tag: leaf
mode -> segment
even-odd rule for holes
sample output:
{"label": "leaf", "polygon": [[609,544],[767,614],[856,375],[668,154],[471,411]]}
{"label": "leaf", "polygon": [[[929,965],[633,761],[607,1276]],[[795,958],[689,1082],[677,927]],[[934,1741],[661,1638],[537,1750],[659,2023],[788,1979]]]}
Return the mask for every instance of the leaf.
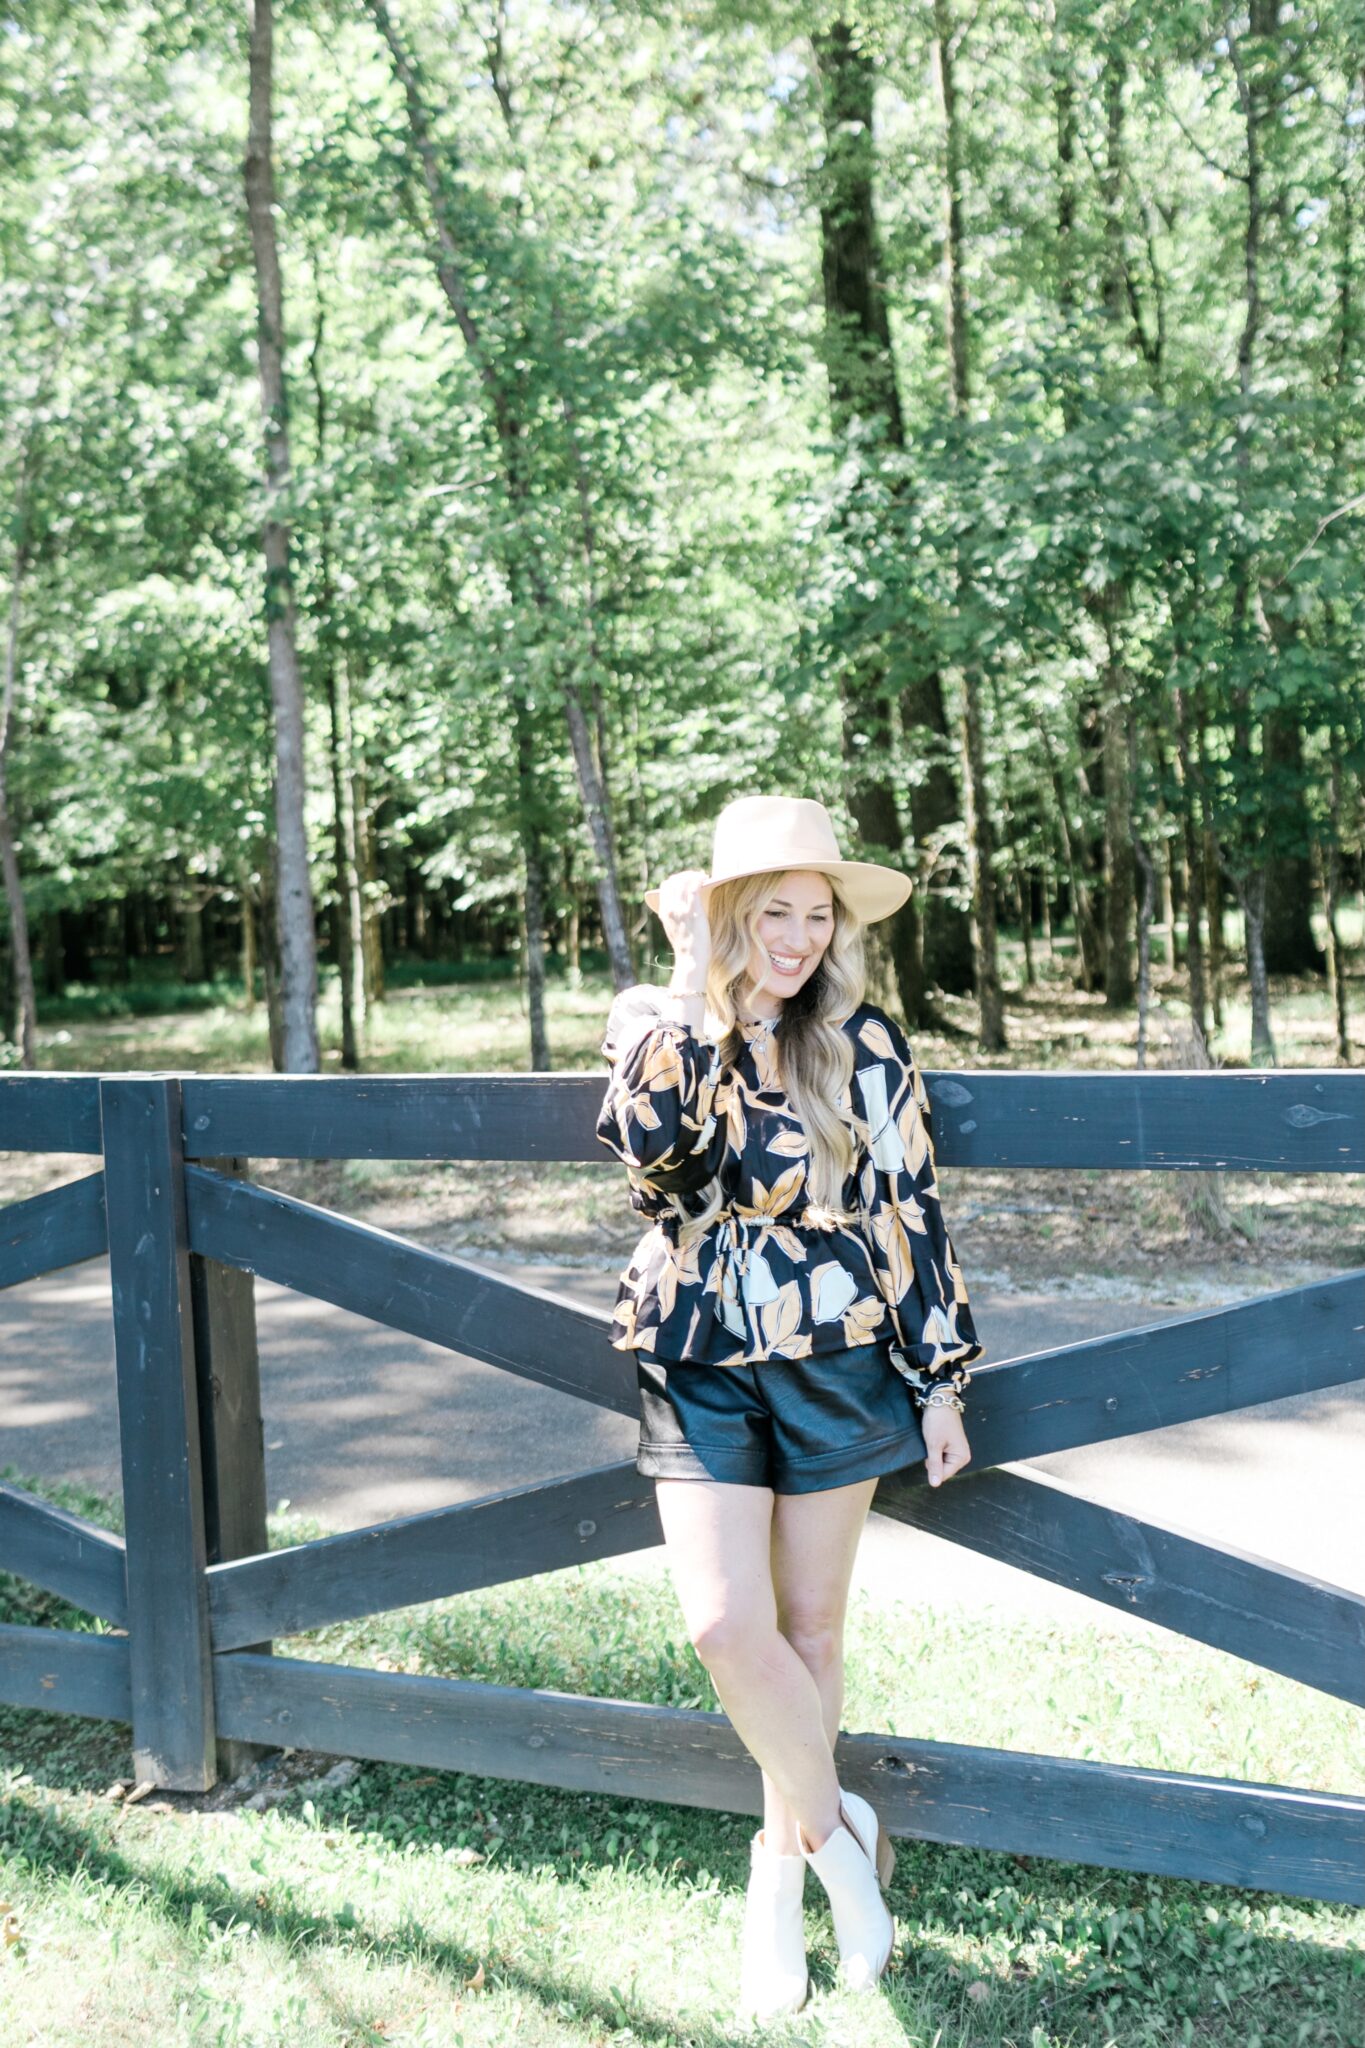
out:
{"label": "leaf", "polygon": [[661,1127],[661,1120],[644,1094],[630,1099],[629,1114],[641,1130],[654,1130]]}
{"label": "leaf", "polygon": [[736,1088],[731,1093],[728,1104],[729,1146],[739,1156],[743,1156],[747,1139],[747,1124],[742,1103],[740,1090]]}
{"label": "leaf", "polygon": [[685,1086],[685,1074],[677,1043],[672,1038],[660,1038],[655,1042],[644,1064],[640,1078],[655,1092],[670,1090],[681,1094]]}
{"label": "leaf", "polygon": [[753,1207],[764,1215],[780,1215],[792,1206],[805,1183],[805,1165],[798,1162],[781,1174],[770,1191],[755,1177],[753,1183]]}
{"label": "leaf", "polygon": [[871,1342],[884,1323],[886,1306],[882,1298],[878,1296],[854,1303],[843,1316],[843,1327],[846,1339],[850,1346],[861,1347]]}
{"label": "leaf", "polygon": [[837,1260],[829,1259],[812,1268],[810,1277],[813,1317],[817,1323],[838,1321],[857,1295],[857,1283],[852,1273]]}
{"label": "leaf", "polygon": [[796,1282],[791,1280],[781,1288],[775,1301],[765,1304],[758,1314],[766,1348],[771,1351],[784,1346],[800,1332],[802,1304],[800,1290]]}
{"label": "leaf", "polygon": [[892,1041],[884,1026],[876,1018],[867,1018],[859,1028],[858,1034],[860,1041],[881,1058],[897,1061],[898,1057]]}
{"label": "leaf", "polygon": [[931,1161],[931,1150],[926,1128],[918,1105],[911,1093],[906,1098],[898,1118],[898,1127],[905,1153],[907,1166],[911,1174],[917,1177],[925,1164]]}
{"label": "leaf", "polygon": [[913,1258],[907,1235],[899,1213],[894,1210],[879,1210],[872,1215],[871,1222],[874,1234],[885,1256],[885,1270],[890,1298],[897,1302],[903,1300],[915,1281]]}
{"label": "leaf", "polygon": [[657,1297],[660,1323],[667,1321],[676,1304],[678,1284],[678,1265],[672,1257],[666,1257],[660,1266],[657,1282]]}

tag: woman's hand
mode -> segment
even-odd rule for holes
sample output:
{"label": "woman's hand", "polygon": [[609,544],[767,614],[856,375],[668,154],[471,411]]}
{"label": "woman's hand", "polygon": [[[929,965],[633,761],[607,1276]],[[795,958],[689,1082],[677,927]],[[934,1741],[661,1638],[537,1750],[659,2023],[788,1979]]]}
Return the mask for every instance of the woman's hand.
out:
{"label": "woman's hand", "polygon": [[936,1486],[965,1467],[970,1461],[970,1449],[961,1418],[956,1409],[946,1405],[936,1404],[921,1410],[920,1423],[927,1450],[926,1467],[929,1486]]}
{"label": "woman's hand", "polygon": [[704,899],[700,895],[700,887],[708,878],[703,870],[685,870],[668,875],[659,886],[659,914],[675,953],[674,974],[695,989],[704,987],[711,954],[711,933]]}

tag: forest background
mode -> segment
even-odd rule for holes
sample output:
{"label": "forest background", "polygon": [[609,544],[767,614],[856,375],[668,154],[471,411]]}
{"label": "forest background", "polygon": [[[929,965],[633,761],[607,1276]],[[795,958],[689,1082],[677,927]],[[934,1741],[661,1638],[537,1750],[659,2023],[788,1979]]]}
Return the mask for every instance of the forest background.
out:
{"label": "forest background", "polygon": [[[1362,933],[1365,744],[1362,429],[1365,425],[1365,7],[1143,8],[1096,0],[928,0],[918,6],[481,4],[35,4],[6,10],[0,97],[0,393],[7,586],[0,809],[5,895],[0,1011],[7,1065],[61,1064],[66,1032],[40,1047],[37,1020],[196,1000],[268,1005],[270,1061],[293,1072],[365,1063],[370,1021],[400,963],[520,980],[526,1065],[556,1065],[546,987],[593,970],[616,986],[658,974],[668,950],[640,898],[671,866],[705,864],[713,816],[734,793],[776,788],[820,796],[856,854],[910,868],[919,884],[902,914],[873,931],[872,988],[911,1024],[1009,1056],[1011,1004],[1051,972],[1118,1023],[1108,1057],[1143,1062],[1151,963],[1190,1030],[1187,1055],[1276,1060],[1275,976],[1321,992],[1330,1028],[1312,1057],[1351,1061],[1350,978]],[[1246,1049],[1218,1044],[1234,980],[1251,1012]],[[319,965],[336,1026],[319,1044]]]}

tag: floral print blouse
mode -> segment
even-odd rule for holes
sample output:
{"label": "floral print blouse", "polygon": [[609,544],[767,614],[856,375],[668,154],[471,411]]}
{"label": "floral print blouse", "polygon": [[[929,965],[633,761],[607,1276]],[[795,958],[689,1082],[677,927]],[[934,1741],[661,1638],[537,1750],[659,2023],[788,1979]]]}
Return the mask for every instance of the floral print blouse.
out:
{"label": "floral print blouse", "polygon": [[[969,1365],[982,1355],[961,1273],[943,1220],[936,1180],[927,1094],[907,1039],[886,1011],[865,1001],[844,1024],[855,1051],[851,1096],[841,1105],[857,1139],[857,1157],[841,1193],[858,1224],[831,1223],[806,1202],[806,1133],[780,1082],[773,1040],[781,1019],[741,1025],[744,1047],[734,1066],[722,1067],[719,1047],[661,1013],[662,988],[643,983],[617,994],[601,1045],[611,1073],[595,1130],[599,1141],[626,1165],[632,1206],[650,1224],[621,1277],[610,1336],[613,1347],[724,1367],[825,1353],[887,1341],[893,1363],[920,1397],[936,1384],[965,1388]],[[684,1249],[678,1244],[683,1212],[700,1214],[707,1185],[719,1174],[726,1205],[701,1237]]]}

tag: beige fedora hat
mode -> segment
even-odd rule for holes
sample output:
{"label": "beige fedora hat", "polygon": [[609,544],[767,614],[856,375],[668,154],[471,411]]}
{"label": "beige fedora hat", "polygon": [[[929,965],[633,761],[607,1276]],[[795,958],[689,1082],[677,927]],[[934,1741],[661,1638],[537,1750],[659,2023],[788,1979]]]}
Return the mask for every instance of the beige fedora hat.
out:
{"label": "beige fedora hat", "polygon": [[[908,899],[913,885],[909,874],[880,864],[842,859],[828,810],[817,800],[784,796],[752,796],[735,799],[722,810],[715,824],[711,869],[700,890],[703,902],[718,883],[761,873],[783,873],[794,870],[815,870],[837,878],[848,904],[863,923],[871,923],[892,914]],[[659,888],[646,891],[645,904],[658,912]]]}

